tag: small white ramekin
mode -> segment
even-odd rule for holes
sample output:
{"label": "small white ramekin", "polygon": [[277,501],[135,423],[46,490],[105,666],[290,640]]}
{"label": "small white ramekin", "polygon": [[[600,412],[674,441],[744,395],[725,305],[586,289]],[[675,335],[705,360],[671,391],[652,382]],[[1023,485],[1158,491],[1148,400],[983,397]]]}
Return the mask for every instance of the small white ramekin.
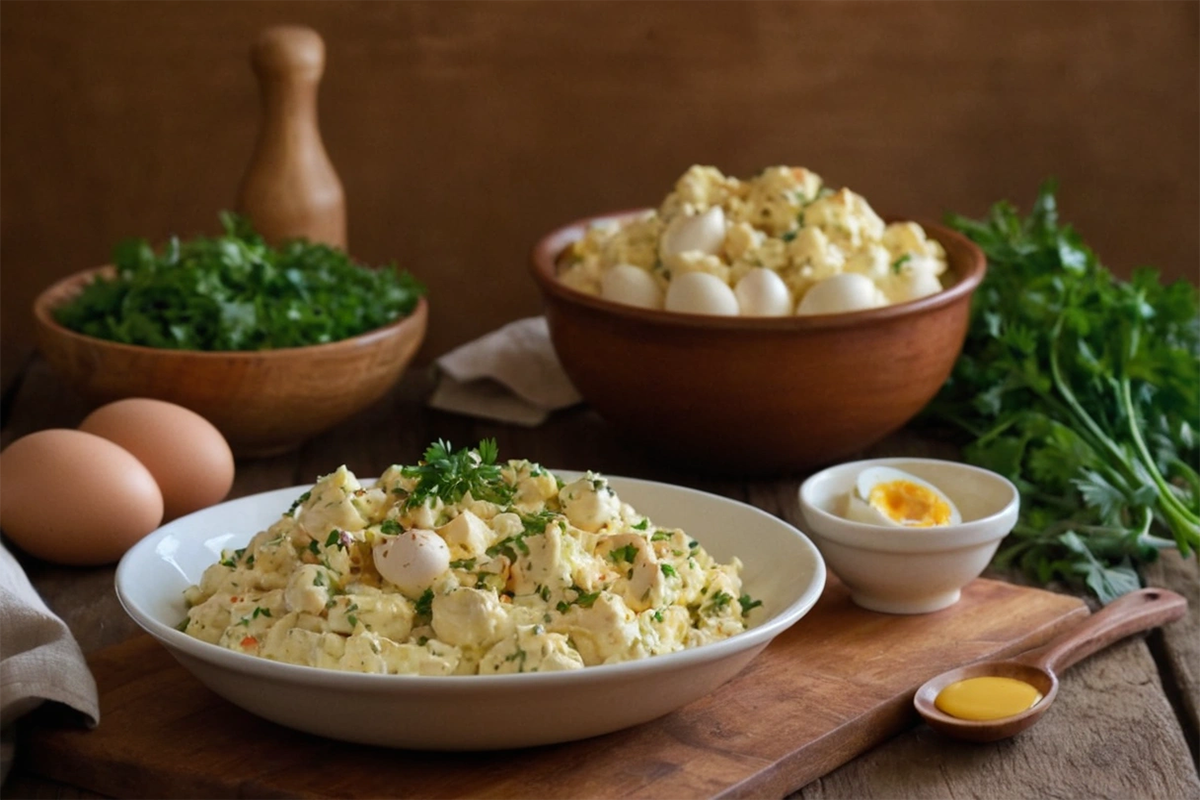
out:
{"label": "small white ramekin", "polygon": [[[808,534],[820,550],[828,566],[849,589],[854,602],[867,609],[896,614],[926,613],[946,608],[959,600],[962,587],[983,573],[1002,540],[1017,522],[1020,493],[1008,479],[988,470],[956,462],[931,459],[895,457],[849,462],[825,469],[808,478],[800,488],[800,503]],[[866,467],[890,466],[926,480],[946,494],[962,513],[961,524],[924,528],[875,525],[846,519],[845,506],[858,476]]]}

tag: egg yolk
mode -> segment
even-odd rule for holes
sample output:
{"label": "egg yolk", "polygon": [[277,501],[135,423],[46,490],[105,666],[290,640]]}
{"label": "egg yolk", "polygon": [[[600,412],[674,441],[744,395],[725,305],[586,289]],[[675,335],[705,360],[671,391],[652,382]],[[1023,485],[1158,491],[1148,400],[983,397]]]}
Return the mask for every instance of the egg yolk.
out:
{"label": "egg yolk", "polygon": [[1042,694],[1032,685],[1023,681],[1007,677],[986,676],[968,679],[951,684],[940,691],[935,700],[935,706],[948,715],[967,720],[989,720],[1000,719],[1018,714],[1032,707],[1042,699]]}
{"label": "egg yolk", "polygon": [[868,500],[870,504],[893,521],[909,526],[926,527],[948,525],[951,521],[951,510],[949,505],[936,493],[925,487],[909,481],[896,480],[875,485],[871,490]]}

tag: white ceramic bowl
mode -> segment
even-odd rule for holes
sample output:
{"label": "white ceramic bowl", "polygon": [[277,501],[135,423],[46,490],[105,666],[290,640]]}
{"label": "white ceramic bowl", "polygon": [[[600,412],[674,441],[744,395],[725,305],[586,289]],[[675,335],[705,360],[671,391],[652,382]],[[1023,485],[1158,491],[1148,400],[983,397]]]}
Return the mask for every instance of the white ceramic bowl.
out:
{"label": "white ceramic bowl", "polygon": [[121,560],[116,575],[116,593],[127,612],[209,688],[244,709],[288,727],[352,742],[426,750],[480,750],[530,746],[585,738],[649,721],[702,697],[733,677],[777,636],[806,614],[821,594],[827,573],[813,542],[790,525],[752,506],[690,489],[612,476],[609,483],[624,500],[659,524],[682,527],[720,561],[741,557],[745,591],[764,604],[749,617],[754,627],[731,638],[689,650],[631,662],[560,672],[486,676],[397,676],[349,673],[268,661],[200,641],[174,629],[187,613],[182,594],[225,549],[244,546],[254,534],[272,524],[308,486],[278,490],[227,502],[173,521],[139,542]]}
{"label": "white ceramic bowl", "polygon": [[[991,471],[957,462],[911,458],[883,458],[846,463],[823,470],[807,479],[800,488],[800,502],[807,529],[831,570],[846,584],[855,603],[870,610],[899,614],[927,613],[947,607],[958,601],[962,587],[981,574],[1018,518],[1019,494],[1013,483]],[[942,490],[961,511],[962,523],[930,528],[889,527],[848,520],[843,516],[846,500],[861,470],[874,466],[890,466],[910,473]]]}

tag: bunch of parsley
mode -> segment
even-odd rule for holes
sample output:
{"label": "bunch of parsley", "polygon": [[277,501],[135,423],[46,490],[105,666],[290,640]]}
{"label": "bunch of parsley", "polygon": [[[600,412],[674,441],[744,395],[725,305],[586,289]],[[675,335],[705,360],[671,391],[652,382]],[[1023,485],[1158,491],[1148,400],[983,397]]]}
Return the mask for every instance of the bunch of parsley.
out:
{"label": "bunch of parsley", "polygon": [[214,238],[199,237],[183,242],[173,236],[158,254],[144,239],[128,239],[114,248],[113,261],[117,273],[114,279],[96,278],[76,299],[56,310],[55,318],[68,329],[102,339],[157,348],[215,351],[259,350],[312,345],[342,340],[385,325],[411,313],[425,289],[413,276],[391,264],[376,270],[357,264],[341,249],[297,239],[275,248],[268,246],[244,218],[224,211],[220,216],[224,233]]}
{"label": "bunch of parsley", "polygon": [[1200,420],[1200,312],[1196,289],[1185,281],[1163,286],[1154,270],[1139,268],[1128,282],[1114,278],[1070,226],[1059,225],[1054,182],[1044,183],[1028,217],[1022,218],[1008,202],[997,203],[981,221],[950,214],[948,223],[980,245],[989,260],[988,274],[975,296],[965,348],[947,383],[927,411],[932,418],[953,423],[971,435],[962,452],[966,460],[1005,475],[1021,489],[1022,507],[1019,522],[996,556],[996,567],[1020,569],[1037,581],[1084,585],[1105,603],[1140,585],[1136,567],[1156,558],[1161,548],[1176,547],[1185,556],[1200,547],[1200,478],[1197,473]]}

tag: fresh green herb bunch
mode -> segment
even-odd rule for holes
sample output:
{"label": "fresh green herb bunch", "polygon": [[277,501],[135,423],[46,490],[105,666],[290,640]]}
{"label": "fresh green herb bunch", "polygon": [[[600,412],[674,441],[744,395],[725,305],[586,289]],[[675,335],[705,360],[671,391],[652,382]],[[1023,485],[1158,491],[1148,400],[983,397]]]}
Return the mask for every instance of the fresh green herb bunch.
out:
{"label": "fresh green herb bunch", "polygon": [[989,260],[988,275],[974,295],[971,322],[964,349],[946,385],[930,406],[928,417],[957,424],[972,436],[963,457],[1013,479],[1023,495],[1019,522],[996,556],[996,566],[1020,569],[1043,584],[1058,579],[1073,585],[1084,584],[1105,603],[1140,585],[1136,567],[1156,558],[1160,549],[1175,546],[1185,556],[1200,547],[1200,479],[1197,474],[1200,421],[1200,310],[1196,289],[1185,281],[1163,286],[1154,270],[1139,268],[1128,282],[1114,278],[1070,226],[1059,224],[1054,181],[1043,185],[1029,216],[1023,220],[1009,203],[997,203],[982,221],[950,214],[948,223],[980,245]]}
{"label": "fresh green herb bunch", "polygon": [[74,300],[56,310],[55,318],[67,328],[97,338],[158,348],[216,351],[263,350],[334,342],[373,330],[411,313],[425,289],[414,277],[392,264],[375,270],[356,263],[341,249],[300,240],[289,241],[277,249],[268,246],[245,218],[224,211],[219,215],[225,234],[214,238],[199,237],[183,242],[173,236],[158,255],[144,239],[128,239],[117,246],[112,257],[118,274],[114,279],[97,278]]}

